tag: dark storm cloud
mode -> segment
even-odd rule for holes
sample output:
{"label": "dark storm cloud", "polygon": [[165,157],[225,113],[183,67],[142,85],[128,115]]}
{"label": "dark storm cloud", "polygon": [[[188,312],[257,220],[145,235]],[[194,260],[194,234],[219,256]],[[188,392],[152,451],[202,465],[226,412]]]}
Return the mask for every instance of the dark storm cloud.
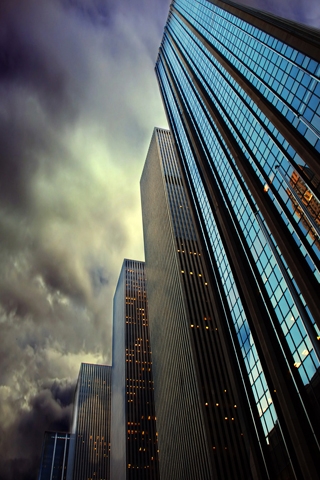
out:
{"label": "dark storm cloud", "polygon": [[318,28],[320,28],[320,3],[316,0],[304,0],[303,2],[300,0],[289,0],[291,1],[283,0],[242,0],[239,3],[272,13],[278,16],[304,24]]}
{"label": "dark storm cloud", "polygon": [[0,140],[1,144],[0,167],[0,196],[11,204],[17,204],[21,207],[29,202],[28,193],[29,183],[40,165],[51,160],[49,152],[54,149],[62,159],[66,156],[65,146],[59,140],[59,134],[64,125],[75,120],[79,113],[80,104],[79,99],[83,98],[85,85],[89,74],[87,62],[84,62],[79,50],[82,46],[81,36],[76,37],[77,27],[74,22],[69,25],[62,9],[53,1],[40,2],[35,0],[20,2],[15,1],[2,3],[2,27],[0,31],[0,90],[2,105],[0,112]]}
{"label": "dark storm cloud", "polygon": [[[10,443],[4,439],[0,440],[0,447],[4,454],[5,459],[1,466],[1,471],[0,478],[30,479],[34,479],[39,466],[39,456],[36,452],[41,450],[42,441],[45,430],[58,431],[66,431],[69,426],[72,409],[73,395],[75,385],[66,383],[57,385],[55,382],[50,386],[44,387],[40,392],[31,398],[27,408],[20,412],[20,414],[7,430],[7,434],[10,439]],[[14,450],[11,444],[18,445],[23,449],[23,457],[13,454]]]}
{"label": "dark storm cloud", "polygon": [[0,480],[34,479],[37,471],[44,429],[68,429],[74,385],[81,361],[111,362],[111,304],[117,278],[124,256],[142,258],[139,177],[153,125],[165,122],[153,72],[153,65],[161,34],[158,17],[163,13],[163,26],[168,6],[154,0],[123,2],[91,0],[5,0],[0,3],[0,236],[0,334]]}

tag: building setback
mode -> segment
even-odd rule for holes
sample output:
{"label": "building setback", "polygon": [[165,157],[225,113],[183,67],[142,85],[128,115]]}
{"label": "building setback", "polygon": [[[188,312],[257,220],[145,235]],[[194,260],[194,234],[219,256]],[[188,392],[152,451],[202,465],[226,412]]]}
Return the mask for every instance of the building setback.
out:
{"label": "building setback", "polygon": [[67,475],[67,480],[110,480],[110,426],[111,404],[111,366],[97,365],[82,363],[80,369],[75,395],[72,430]]}
{"label": "building setback", "polygon": [[216,321],[225,325],[232,347],[230,358],[235,356],[251,415],[252,434],[259,447],[265,477],[275,479],[319,479],[319,373],[320,305],[319,300],[320,260],[319,239],[320,117],[320,47],[319,32],[228,1],[212,0],[173,0],[156,64],[156,72],[183,179],[192,202],[192,211],[205,248],[206,265],[209,270],[208,283],[213,285]]}
{"label": "building setback", "polygon": [[45,432],[44,436],[40,469],[38,477],[38,480],[66,480],[66,475],[68,458],[70,435],[69,433],[51,432]]}
{"label": "building setback", "polygon": [[112,419],[111,440],[112,444],[111,459],[111,479],[126,480],[159,480],[158,449],[154,400],[154,388],[152,370],[152,360],[149,333],[145,271],[143,262],[125,259],[123,264],[114,296],[113,317],[113,351],[112,374]]}

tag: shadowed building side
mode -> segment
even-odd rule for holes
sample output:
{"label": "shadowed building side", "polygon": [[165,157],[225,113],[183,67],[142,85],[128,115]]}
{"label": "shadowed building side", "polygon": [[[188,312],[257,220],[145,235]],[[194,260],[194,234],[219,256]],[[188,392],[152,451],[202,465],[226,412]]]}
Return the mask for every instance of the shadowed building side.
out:
{"label": "shadowed building side", "polygon": [[110,480],[110,426],[111,404],[111,366],[97,365],[82,363],[77,383],[75,396],[72,429],[67,475],[67,480],[86,480],[91,479]]}
{"label": "shadowed building side", "polygon": [[147,295],[144,262],[135,261],[126,259],[123,264],[114,297],[113,322],[112,404],[112,417],[111,440],[112,444],[111,461],[111,478],[115,480],[159,480],[158,445],[154,399],[154,386],[152,368],[152,355],[150,342]]}
{"label": "shadowed building side", "polygon": [[237,379],[238,370],[235,357],[228,353],[233,350],[225,330],[225,318],[214,298],[213,290],[215,286],[209,276],[205,257],[193,218],[176,158],[170,132],[155,128],[141,179],[141,194],[151,336],[153,348],[156,404],[159,434],[160,462],[160,473],[162,479],[212,479],[263,478],[260,469],[261,455],[250,437],[254,436],[254,425],[250,423],[250,414],[246,411],[247,405],[243,389]]}

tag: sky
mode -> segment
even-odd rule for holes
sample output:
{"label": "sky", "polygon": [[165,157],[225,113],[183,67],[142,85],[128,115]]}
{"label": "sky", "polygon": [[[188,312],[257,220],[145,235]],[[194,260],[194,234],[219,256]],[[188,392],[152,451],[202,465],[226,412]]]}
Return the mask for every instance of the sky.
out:
{"label": "sky", "polygon": [[[65,430],[69,428],[74,388],[81,362],[111,363],[112,300],[123,258],[144,259],[143,253],[139,182],[153,128],[167,126],[154,72],[154,66],[171,0],[2,0],[0,6],[0,334],[0,480],[32,480],[36,478],[44,430]],[[320,5],[317,0],[242,0],[245,3],[320,28]]]}

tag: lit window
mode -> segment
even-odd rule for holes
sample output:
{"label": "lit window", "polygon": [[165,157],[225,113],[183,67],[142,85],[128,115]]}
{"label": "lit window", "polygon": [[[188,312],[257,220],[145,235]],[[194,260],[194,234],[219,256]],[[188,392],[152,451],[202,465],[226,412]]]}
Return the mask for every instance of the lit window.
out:
{"label": "lit window", "polygon": [[306,190],[304,194],[304,198],[309,202],[312,198],[313,195],[312,194],[310,191]]}

